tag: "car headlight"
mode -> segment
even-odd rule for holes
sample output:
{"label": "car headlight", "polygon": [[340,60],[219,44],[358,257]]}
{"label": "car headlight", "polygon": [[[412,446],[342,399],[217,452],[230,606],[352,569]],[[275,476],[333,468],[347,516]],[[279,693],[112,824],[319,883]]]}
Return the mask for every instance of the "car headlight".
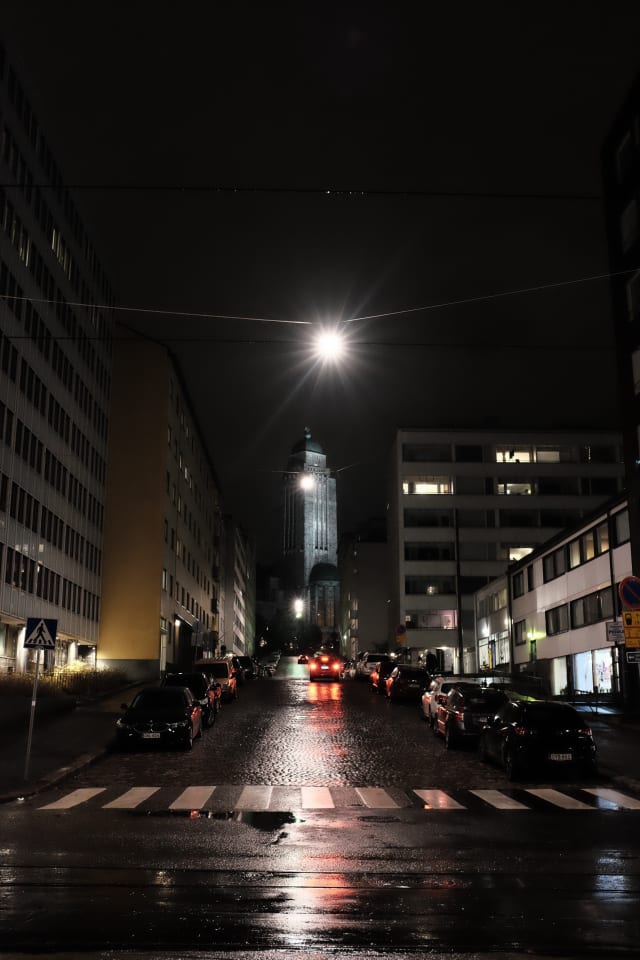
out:
{"label": "car headlight", "polygon": [[116,724],[117,729],[122,730],[128,730],[130,729],[130,725],[122,719],[117,719]]}

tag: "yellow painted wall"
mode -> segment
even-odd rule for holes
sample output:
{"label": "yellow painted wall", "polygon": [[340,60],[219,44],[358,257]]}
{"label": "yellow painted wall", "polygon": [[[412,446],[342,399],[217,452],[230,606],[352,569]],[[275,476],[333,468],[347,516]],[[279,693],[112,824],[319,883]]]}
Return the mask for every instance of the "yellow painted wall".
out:
{"label": "yellow painted wall", "polygon": [[157,660],[159,656],[161,581],[163,557],[163,521],[166,503],[166,473],[169,448],[167,438],[170,363],[165,350],[147,341],[131,339],[120,340],[118,331],[115,339],[104,542],[101,615],[98,655],[100,661]]}

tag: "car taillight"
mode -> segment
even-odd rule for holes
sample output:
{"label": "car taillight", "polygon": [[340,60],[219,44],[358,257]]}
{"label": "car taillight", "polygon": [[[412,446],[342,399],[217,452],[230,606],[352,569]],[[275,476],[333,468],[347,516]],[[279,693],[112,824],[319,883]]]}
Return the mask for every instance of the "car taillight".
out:
{"label": "car taillight", "polygon": [[592,732],[591,728],[582,728],[577,731],[578,736],[585,737],[592,737]]}
{"label": "car taillight", "polygon": [[520,725],[516,725],[513,729],[514,733],[518,736],[527,736],[530,732],[528,728]]}
{"label": "car taillight", "polygon": [[321,659],[322,663],[328,663],[329,661],[329,657],[327,656],[322,656]]}
{"label": "car taillight", "polygon": [[309,666],[311,671],[313,671],[317,669],[317,663],[313,662],[311,662]]}

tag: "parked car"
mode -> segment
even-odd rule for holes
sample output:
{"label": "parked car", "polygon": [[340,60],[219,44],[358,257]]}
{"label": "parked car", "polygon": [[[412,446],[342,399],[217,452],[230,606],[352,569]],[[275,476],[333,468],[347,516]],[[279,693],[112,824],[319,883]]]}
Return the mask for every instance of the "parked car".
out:
{"label": "parked car", "polygon": [[369,679],[371,671],[376,663],[393,659],[390,654],[377,652],[365,652],[356,660],[355,671],[356,678],[361,679]]}
{"label": "parked car", "polygon": [[490,759],[504,766],[509,780],[515,780],[526,772],[537,773],[549,768],[557,770],[567,767],[577,768],[586,775],[594,774],[597,767],[596,754],[597,750],[591,729],[577,710],[568,705],[553,701],[511,700],[501,706],[495,714],[489,717],[480,734],[479,744],[480,756],[485,761]]}
{"label": "parked car", "polygon": [[320,653],[309,660],[309,681],[327,679],[335,681],[339,681],[341,677],[343,665],[343,661],[339,658],[327,653]]}
{"label": "parked car", "polygon": [[238,698],[237,681],[231,662],[227,659],[216,659],[207,662],[206,671],[208,676],[221,685],[221,694],[223,703]]}
{"label": "parked car", "polygon": [[238,655],[237,658],[243,671],[244,678],[245,680],[254,679],[257,675],[255,662],[249,655]]}
{"label": "parked car", "polygon": [[413,700],[418,703],[420,698],[430,681],[430,676],[424,667],[407,664],[401,664],[394,667],[386,680],[386,696],[390,701]]}
{"label": "parked car", "polygon": [[242,685],[245,681],[245,675],[243,667],[238,656],[234,654],[226,654],[223,659],[227,660],[231,665],[233,673],[236,679],[237,685]]}
{"label": "parked car", "polygon": [[373,667],[370,673],[371,689],[381,695],[386,695],[386,681],[395,666],[395,661],[391,660],[383,660],[377,662]]}
{"label": "parked car", "polygon": [[187,687],[201,706],[203,726],[208,727],[213,725],[221,704],[221,685],[213,681],[202,671],[197,672],[183,672],[166,674],[162,681],[162,686]]}
{"label": "parked car", "polygon": [[298,658],[298,664],[308,664],[309,659],[306,653],[301,653]]}
{"label": "parked car", "polygon": [[451,749],[463,741],[476,742],[482,729],[490,716],[494,716],[508,698],[504,692],[494,687],[483,687],[477,684],[463,681],[454,684],[447,695],[445,702],[438,705],[434,730],[436,734],[440,734],[444,737],[446,749]]}
{"label": "parked car", "polygon": [[123,715],[116,723],[116,738],[118,747],[125,749],[146,744],[156,744],[182,747],[184,749],[191,749],[194,739],[202,735],[202,708],[192,692],[187,687],[157,686],[143,688],[134,698],[130,705],[122,704]]}
{"label": "parked car", "polygon": [[[460,678],[438,675],[433,677],[429,685],[421,697],[421,709],[423,717],[428,721],[431,728],[434,728],[438,706],[446,702],[447,695],[455,684],[461,682]],[[470,680],[465,678],[465,682],[477,682]]]}

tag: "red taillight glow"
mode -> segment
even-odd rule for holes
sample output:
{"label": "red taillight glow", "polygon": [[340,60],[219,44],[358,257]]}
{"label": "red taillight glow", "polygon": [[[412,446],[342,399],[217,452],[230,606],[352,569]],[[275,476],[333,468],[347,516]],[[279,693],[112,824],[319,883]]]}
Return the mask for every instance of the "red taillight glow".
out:
{"label": "red taillight glow", "polygon": [[327,656],[322,656],[321,658],[321,662],[324,663],[328,663],[329,661],[329,657]]}
{"label": "red taillight glow", "polygon": [[311,662],[309,666],[310,671],[314,671],[317,670],[317,663],[315,662]]}
{"label": "red taillight glow", "polygon": [[525,736],[529,732],[527,728],[523,726],[518,726],[518,725],[514,727],[514,733],[518,736]]}
{"label": "red taillight glow", "polygon": [[334,662],[332,665],[332,669],[336,672],[338,672],[340,669],[340,663],[338,662]]}

